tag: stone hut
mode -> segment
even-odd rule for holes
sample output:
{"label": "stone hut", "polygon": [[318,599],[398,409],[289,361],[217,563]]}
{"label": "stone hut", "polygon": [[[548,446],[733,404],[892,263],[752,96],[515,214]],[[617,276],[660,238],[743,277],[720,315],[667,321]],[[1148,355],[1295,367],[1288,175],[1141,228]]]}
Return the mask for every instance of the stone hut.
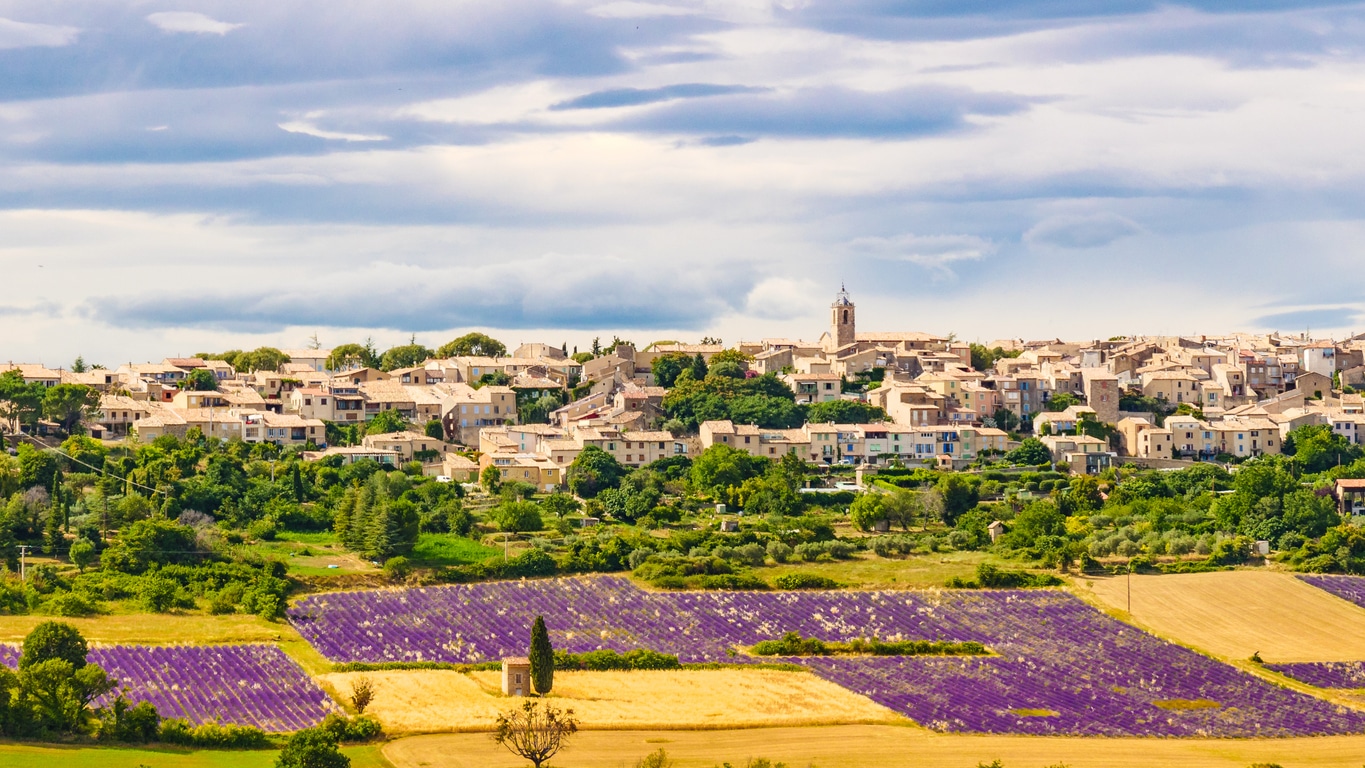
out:
{"label": "stone hut", "polygon": [[529,659],[524,657],[509,657],[502,660],[502,691],[505,696],[528,696],[532,694],[532,690]]}

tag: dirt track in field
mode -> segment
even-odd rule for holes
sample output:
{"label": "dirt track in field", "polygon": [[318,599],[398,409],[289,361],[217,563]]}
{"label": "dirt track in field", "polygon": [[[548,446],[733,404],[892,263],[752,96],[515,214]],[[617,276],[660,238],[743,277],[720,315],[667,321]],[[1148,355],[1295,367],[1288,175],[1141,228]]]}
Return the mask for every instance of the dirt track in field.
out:
{"label": "dirt track in field", "polygon": [[[1225,658],[1243,660],[1258,652],[1265,662],[1365,660],[1365,609],[1309,585],[1287,573],[1256,570],[1131,577],[1131,617],[1134,623],[1170,639]],[[1088,589],[1105,604],[1118,611],[1127,610],[1127,577],[1076,579],[1081,589]]]}

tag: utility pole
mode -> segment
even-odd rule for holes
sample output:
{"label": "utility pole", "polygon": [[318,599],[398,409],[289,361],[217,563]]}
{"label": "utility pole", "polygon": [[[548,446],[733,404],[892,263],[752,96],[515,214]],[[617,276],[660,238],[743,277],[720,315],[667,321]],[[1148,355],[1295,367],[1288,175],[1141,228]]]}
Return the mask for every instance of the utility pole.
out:
{"label": "utility pole", "polygon": [[1131,557],[1128,564],[1127,583],[1127,611],[1131,617],[1131,590],[1132,560]]}
{"label": "utility pole", "polygon": [[19,545],[19,549],[21,568],[21,581],[26,580],[26,557],[28,553],[29,547],[28,545]]}

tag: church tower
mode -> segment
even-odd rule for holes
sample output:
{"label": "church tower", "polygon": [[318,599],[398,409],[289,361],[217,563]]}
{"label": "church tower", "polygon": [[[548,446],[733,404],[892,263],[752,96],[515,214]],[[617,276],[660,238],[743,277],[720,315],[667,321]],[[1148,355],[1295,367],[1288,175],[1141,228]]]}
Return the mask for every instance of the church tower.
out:
{"label": "church tower", "polygon": [[835,350],[854,343],[856,339],[855,325],[856,317],[856,308],[844,286],[842,286],[831,306],[831,325],[830,340]]}

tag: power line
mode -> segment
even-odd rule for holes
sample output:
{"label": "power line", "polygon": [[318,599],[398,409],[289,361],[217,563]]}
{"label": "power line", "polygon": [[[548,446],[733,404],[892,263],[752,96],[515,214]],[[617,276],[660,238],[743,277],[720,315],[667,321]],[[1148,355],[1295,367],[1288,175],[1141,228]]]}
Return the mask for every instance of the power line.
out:
{"label": "power line", "polygon": [[14,433],[16,437],[22,437],[28,439],[45,450],[57,453],[70,461],[98,472],[107,477],[113,477],[136,487],[147,490],[152,493],[159,493],[169,499],[169,494],[167,490],[160,488],[153,488],[124,477],[113,475],[102,467],[96,467],[74,457],[58,448],[45,445],[32,436],[20,432]]}

